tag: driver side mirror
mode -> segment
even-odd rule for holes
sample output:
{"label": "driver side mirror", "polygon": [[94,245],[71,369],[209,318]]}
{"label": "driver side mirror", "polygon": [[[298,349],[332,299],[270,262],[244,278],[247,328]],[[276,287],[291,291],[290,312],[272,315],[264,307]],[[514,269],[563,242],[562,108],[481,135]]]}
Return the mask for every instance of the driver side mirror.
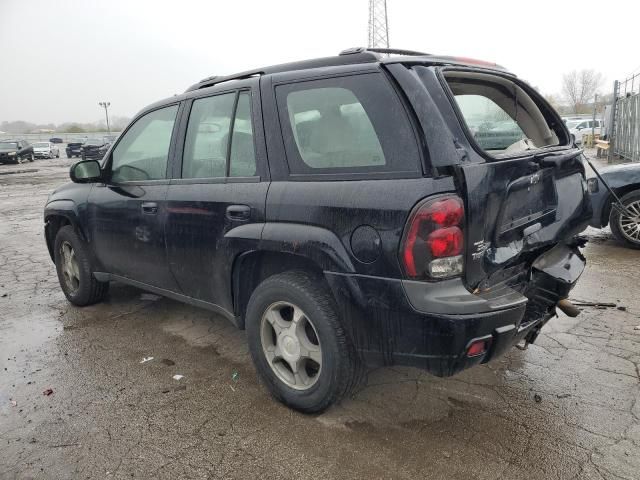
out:
{"label": "driver side mirror", "polygon": [[89,183],[101,181],[102,175],[99,162],[95,160],[84,160],[74,164],[70,170],[70,178],[75,183]]}

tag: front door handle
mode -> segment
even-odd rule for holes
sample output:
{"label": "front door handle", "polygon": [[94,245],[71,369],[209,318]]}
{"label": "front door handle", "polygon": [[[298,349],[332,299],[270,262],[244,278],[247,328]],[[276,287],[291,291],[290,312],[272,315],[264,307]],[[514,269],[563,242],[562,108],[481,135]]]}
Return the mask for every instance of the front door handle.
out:
{"label": "front door handle", "polygon": [[234,221],[244,221],[250,219],[251,209],[248,205],[229,205],[226,210],[226,215],[227,219]]}
{"label": "front door handle", "polygon": [[142,212],[145,214],[153,215],[157,214],[158,210],[158,206],[156,202],[144,202],[141,204]]}

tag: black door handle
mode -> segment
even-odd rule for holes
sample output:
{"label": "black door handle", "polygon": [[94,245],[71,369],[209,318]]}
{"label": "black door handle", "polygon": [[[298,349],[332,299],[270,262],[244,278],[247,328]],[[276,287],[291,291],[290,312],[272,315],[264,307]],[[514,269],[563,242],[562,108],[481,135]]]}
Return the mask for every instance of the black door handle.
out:
{"label": "black door handle", "polygon": [[250,219],[251,209],[248,205],[229,205],[226,210],[226,215],[227,219],[234,221],[242,221]]}
{"label": "black door handle", "polygon": [[156,202],[144,202],[141,204],[142,212],[145,214],[157,214],[158,210],[158,206]]}

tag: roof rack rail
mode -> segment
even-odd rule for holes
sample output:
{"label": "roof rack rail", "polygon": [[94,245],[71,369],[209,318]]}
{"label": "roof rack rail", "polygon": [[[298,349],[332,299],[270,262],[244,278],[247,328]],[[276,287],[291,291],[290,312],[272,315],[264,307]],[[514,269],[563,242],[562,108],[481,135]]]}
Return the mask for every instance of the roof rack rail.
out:
{"label": "roof rack rail", "polygon": [[206,78],[188,88],[187,92],[209,87],[227,81],[244,79],[267,74],[277,73],[298,70],[363,63],[372,63],[380,60],[380,55],[370,51],[363,50],[354,53],[354,55],[346,56],[342,55],[305,60],[266,67],[260,69],[250,70],[226,76],[214,76]]}
{"label": "roof rack rail", "polygon": [[341,51],[338,55],[349,55],[358,53],[369,52],[384,54],[404,55],[409,56],[426,56],[431,54],[411,50],[390,48],[376,48],[354,47]]}

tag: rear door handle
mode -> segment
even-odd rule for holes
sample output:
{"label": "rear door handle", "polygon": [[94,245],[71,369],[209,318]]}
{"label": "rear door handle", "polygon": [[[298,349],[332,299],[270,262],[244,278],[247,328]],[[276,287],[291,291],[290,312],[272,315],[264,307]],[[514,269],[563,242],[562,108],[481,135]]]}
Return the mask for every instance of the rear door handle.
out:
{"label": "rear door handle", "polygon": [[226,215],[227,219],[234,221],[242,221],[250,219],[251,209],[248,205],[229,205],[226,210]]}
{"label": "rear door handle", "polygon": [[145,214],[155,215],[158,211],[158,206],[156,202],[144,202],[141,204],[142,212]]}

